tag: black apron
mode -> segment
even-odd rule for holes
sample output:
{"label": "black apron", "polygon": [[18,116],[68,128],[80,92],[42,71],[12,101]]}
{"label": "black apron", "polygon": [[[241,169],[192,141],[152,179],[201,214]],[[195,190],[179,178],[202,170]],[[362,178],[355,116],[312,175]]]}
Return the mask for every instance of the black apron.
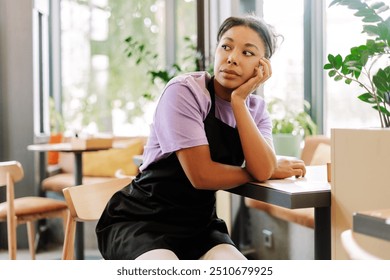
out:
{"label": "black apron", "polygon": [[[225,222],[217,217],[215,205],[215,191],[195,189],[186,176],[175,153],[173,153],[168,157],[150,165],[127,186],[113,196],[108,203],[96,227],[99,249],[104,259],[134,259],[145,252],[155,249],[170,249],[181,259],[198,259],[214,246],[225,243],[235,245],[228,234]],[[242,148],[237,129],[231,127],[219,120],[215,116],[215,98],[213,78],[208,85],[212,103],[212,107],[204,122],[206,134],[209,144],[212,160],[218,162],[232,165],[241,166],[244,159]]]}

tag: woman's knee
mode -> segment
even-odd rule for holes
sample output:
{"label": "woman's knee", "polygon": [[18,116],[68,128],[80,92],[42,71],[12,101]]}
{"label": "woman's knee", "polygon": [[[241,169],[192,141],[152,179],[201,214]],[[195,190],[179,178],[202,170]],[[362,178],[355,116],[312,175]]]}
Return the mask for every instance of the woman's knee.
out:
{"label": "woman's knee", "polygon": [[203,260],[246,260],[246,258],[237,248],[232,245],[228,244],[220,244],[212,248],[205,254],[199,259]]}
{"label": "woman's knee", "polygon": [[148,251],[142,254],[135,259],[137,260],[178,260],[178,258],[175,253],[170,250],[166,249],[153,249],[155,250]]}

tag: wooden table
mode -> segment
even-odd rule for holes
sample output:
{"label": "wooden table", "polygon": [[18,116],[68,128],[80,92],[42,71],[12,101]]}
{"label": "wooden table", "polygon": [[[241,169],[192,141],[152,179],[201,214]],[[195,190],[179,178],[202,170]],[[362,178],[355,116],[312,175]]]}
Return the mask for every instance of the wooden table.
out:
{"label": "wooden table", "polygon": [[[83,152],[88,152],[108,149],[110,147],[92,148],[93,149],[85,148],[87,149],[79,148],[75,148],[69,143],[60,143],[56,144],[36,144],[30,145],[26,148],[31,151],[42,152],[47,152],[51,151],[56,152],[69,152],[73,153],[75,158],[74,163],[75,168],[74,175],[74,182],[75,186],[82,184],[82,156]],[[75,250],[75,257],[80,260],[84,259],[84,230],[83,223],[77,223],[76,231]]]}
{"label": "wooden table", "polygon": [[315,240],[314,244],[315,250],[315,259],[327,260],[331,259],[331,225],[330,210],[331,200],[330,185],[327,181],[327,166],[307,166],[307,172],[305,177],[297,179],[293,177],[280,180],[268,180],[264,182],[259,182],[248,183],[238,187],[228,190],[229,192],[258,200],[272,204],[292,209],[314,207],[315,211]]}

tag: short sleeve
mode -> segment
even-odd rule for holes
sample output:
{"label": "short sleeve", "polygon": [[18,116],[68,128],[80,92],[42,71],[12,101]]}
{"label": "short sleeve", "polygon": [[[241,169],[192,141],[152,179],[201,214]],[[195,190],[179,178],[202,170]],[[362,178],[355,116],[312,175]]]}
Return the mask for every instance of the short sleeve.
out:
{"label": "short sleeve", "polygon": [[160,98],[154,117],[154,127],[157,139],[163,154],[171,153],[180,149],[207,144],[208,144],[203,122],[207,115],[210,105],[210,98],[205,95],[204,92],[195,92],[190,90],[185,84],[179,83],[173,83],[166,88],[163,94]]}
{"label": "short sleeve", "polygon": [[268,112],[266,103],[263,98],[257,95],[251,95],[250,98],[248,106],[251,114],[259,130],[264,138],[268,140],[272,143],[272,120]]}

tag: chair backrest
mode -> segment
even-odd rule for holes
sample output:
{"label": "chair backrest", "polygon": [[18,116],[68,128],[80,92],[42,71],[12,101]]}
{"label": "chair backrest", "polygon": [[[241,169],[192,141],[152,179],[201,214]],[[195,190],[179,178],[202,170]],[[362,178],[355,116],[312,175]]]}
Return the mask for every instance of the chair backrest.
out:
{"label": "chair backrest", "polygon": [[[330,161],[330,149],[331,139],[324,135],[315,135],[311,136],[305,136],[304,146],[301,153],[301,158],[305,163],[307,165],[317,165],[315,164],[324,165]],[[317,149],[321,147],[321,152]],[[315,155],[317,151],[317,156]],[[313,161],[315,157],[315,162]]]}
{"label": "chair backrest", "polygon": [[108,201],[114,193],[122,188],[131,182],[132,178],[127,177],[125,178],[115,179],[107,181],[100,183],[70,187],[63,189],[64,196],[69,208],[71,216],[74,220],[79,221],[91,221],[99,219],[102,212]]}
{"label": "chair backrest", "polygon": [[8,227],[13,229],[16,225],[14,221],[15,221],[15,215],[14,200],[15,198],[14,183],[20,181],[24,177],[24,173],[22,165],[16,161],[7,161],[5,162],[0,162],[0,187],[6,186],[6,200],[8,203],[6,204],[7,218]]}
{"label": "chair backrest", "polygon": [[132,181],[133,177],[127,177],[125,178],[114,179],[100,183],[75,186],[63,189],[64,196],[69,208],[70,212],[66,226],[62,258],[65,260],[73,259],[74,255],[74,245],[75,239],[76,221],[94,221],[99,219],[107,203],[114,193],[127,185]]}
{"label": "chair backrest", "polygon": [[379,260],[380,258],[368,252],[359,245],[355,239],[353,235],[353,233],[351,229],[350,229],[343,231],[341,234],[341,242],[343,247],[347,253],[348,257],[352,260]]}
{"label": "chair backrest", "polygon": [[7,185],[7,174],[9,174],[12,178],[12,182],[17,182],[21,180],[24,176],[24,172],[22,166],[19,162],[15,161],[8,161],[4,162],[0,162],[0,187],[3,186]]}
{"label": "chair backrest", "polygon": [[5,186],[6,188],[6,199],[7,203],[2,205],[2,207],[5,205],[5,208],[0,209],[0,211],[6,211],[7,230],[8,236],[8,247],[10,259],[16,259],[16,248],[17,246],[16,235],[17,219],[15,213],[14,199],[15,199],[14,183],[20,181],[24,176],[22,165],[16,161],[7,161],[5,162],[0,162],[0,187]]}

